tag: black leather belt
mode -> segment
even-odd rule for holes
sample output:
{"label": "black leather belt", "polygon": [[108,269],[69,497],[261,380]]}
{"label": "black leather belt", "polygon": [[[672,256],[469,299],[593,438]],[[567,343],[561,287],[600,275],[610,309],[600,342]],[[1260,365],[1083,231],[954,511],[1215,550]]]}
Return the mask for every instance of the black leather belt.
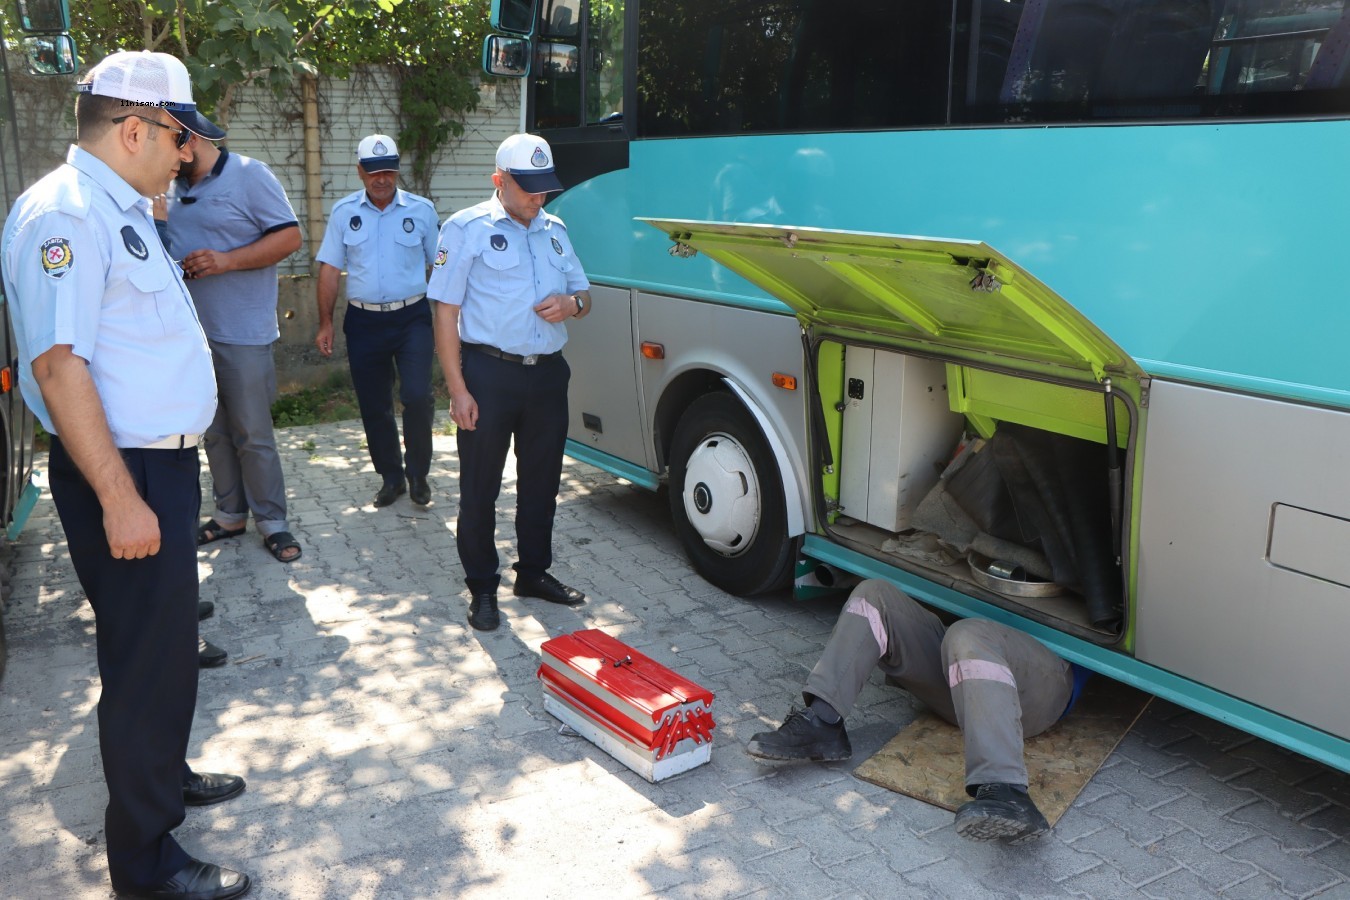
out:
{"label": "black leather belt", "polygon": [[490,345],[471,343],[463,343],[461,347],[486,355],[498,358],[510,362],[528,366],[536,365],[539,361],[561,356],[561,350],[546,354],[539,354],[521,355],[506,352]]}

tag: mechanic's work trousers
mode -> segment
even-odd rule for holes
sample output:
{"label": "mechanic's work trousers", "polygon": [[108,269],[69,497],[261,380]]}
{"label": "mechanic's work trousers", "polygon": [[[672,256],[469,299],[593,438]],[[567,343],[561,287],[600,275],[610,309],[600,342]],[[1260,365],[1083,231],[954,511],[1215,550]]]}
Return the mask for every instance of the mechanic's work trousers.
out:
{"label": "mechanic's work trousers", "polygon": [[[406,477],[426,478],[430,466],[434,409],[431,379],[434,350],[431,302],[424,300],[397,310],[377,311],[348,306],[343,323],[351,373],[373,465],[386,483],[399,483]],[[393,401],[395,367],[399,383],[399,398],[403,407],[403,439],[406,455],[401,454]]]}
{"label": "mechanic's work trousers", "polygon": [[140,559],[114,559],[107,543],[101,504],[57,437],[53,435],[49,461],[50,490],[66,536],[75,571],[96,616],[96,641],[101,690],[97,713],[102,764],[109,797],[104,825],[110,876],[115,887],[145,887],[167,879],[187,863],[188,856],[169,833],[184,820],[183,781],[188,772],[185,760],[198,690],[196,529],[201,504],[197,449],[120,451],[139,492],[158,517],[162,544],[157,554]]}
{"label": "mechanic's work trousers", "polygon": [[804,692],[808,702],[815,696],[830,704],[841,716],[847,716],[874,666],[946,720],[963,730],[967,788],[989,783],[1029,784],[1023,756],[1023,739],[1046,730],[1061,718],[1071,698],[1073,683],[1071,666],[1036,640],[1014,629],[984,620],[966,619],[949,626],[888,582],[868,579],[853,589],[822,656],[811,673]]}
{"label": "mechanic's work trousers", "polygon": [[215,508],[212,518],[224,528],[233,530],[245,524],[251,509],[257,529],[264,538],[289,529],[284,479],[274,436],[271,405],[278,394],[272,345],[248,345],[228,344],[210,340],[218,393],[218,409],[203,441],[212,479]]}
{"label": "mechanic's work trousers", "polygon": [[499,584],[495,505],[499,494],[506,455],[514,437],[517,491],[516,527],[518,559],[513,568],[522,576],[537,576],[552,566],[552,532],[568,425],[567,393],[571,370],[561,355],[540,358],[534,366],[492,357],[465,345],[462,349],[462,371],[468,390],[478,405],[478,418],[475,430],[457,429],[460,503],[456,536],[458,550],[469,590],[489,590]]}

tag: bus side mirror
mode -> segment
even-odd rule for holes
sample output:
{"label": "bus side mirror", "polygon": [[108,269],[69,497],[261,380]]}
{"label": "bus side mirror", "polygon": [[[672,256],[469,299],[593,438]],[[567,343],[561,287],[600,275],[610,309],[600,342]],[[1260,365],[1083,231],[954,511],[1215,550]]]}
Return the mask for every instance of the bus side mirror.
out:
{"label": "bus side mirror", "polygon": [[489,23],[493,29],[526,36],[532,32],[536,17],[534,0],[492,0]]}
{"label": "bus side mirror", "polygon": [[70,21],[68,0],[16,0],[19,16],[19,26],[22,31],[30,33],[65,32],[70,29]]}
{"label": "bus side mirror", "polygon": [[29,70],[32,74],[42,76],[74,74],[78,67],[78,58],[73,38],[65,33],[23,37],[22,44],[28,63]]}
{"label": "bus side mirror", "polygon": [[500,35],[489,35],[485,40],[483,54],[483,69],[487,74],[509,77],[524,77],[529,74],[530,43],[527,39]]}

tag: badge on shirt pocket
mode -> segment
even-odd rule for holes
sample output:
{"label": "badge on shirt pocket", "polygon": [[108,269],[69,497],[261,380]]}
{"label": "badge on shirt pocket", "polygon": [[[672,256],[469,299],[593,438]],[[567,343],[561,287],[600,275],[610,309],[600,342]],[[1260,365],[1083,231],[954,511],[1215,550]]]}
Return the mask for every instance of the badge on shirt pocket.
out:
{"label": "badge on shirt pocket", "polygon": [[508,247],[508,242],[506,236],[499,234],[493,234],[490,239],[490,243],[493,250],[498,251],[505,251]]}
{"label": "badge on shirt pocket", "polygon": [[405,233],[412,233],[416,227],[413,219],[409,217],[404,217],[402,226]]}

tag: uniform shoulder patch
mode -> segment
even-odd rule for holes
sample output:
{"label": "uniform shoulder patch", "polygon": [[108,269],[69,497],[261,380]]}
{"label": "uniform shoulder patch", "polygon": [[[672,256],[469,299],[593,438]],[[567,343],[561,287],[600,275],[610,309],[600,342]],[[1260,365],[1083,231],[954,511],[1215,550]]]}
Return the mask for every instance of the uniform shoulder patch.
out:
{"label": "uniform shoulder patch", "polygon": [[443,267],[445,265],[448,255],[447,250],[443,247],[438,247],[435,258],[434,266],[433,267],[438,269]]}
{"label": "uniform shoulder patch", "polygon": [[59,279],[69,272],[73,265],[73,253],[69,240],[63,237],[50,237],[40,245],[40,256],[43,273],[55,279]]}

